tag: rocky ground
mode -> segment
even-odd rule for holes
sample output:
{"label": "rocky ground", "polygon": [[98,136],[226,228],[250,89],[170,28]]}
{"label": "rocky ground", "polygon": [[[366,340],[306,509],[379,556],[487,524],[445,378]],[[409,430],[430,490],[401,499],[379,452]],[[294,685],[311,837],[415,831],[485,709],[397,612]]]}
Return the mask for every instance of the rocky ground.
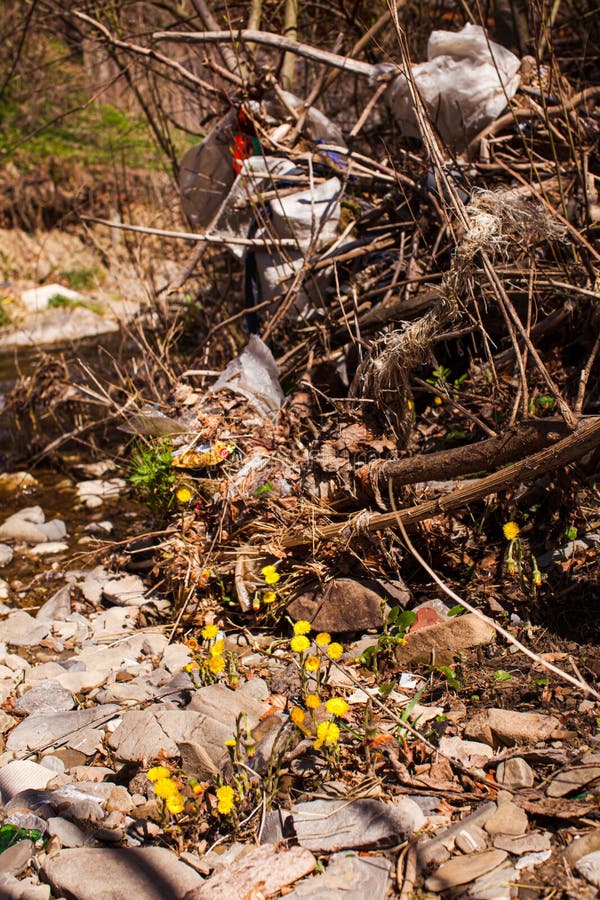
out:
{"label": "rocky ground", "polygon": [[[127,482],[96,465],[72,485],[72,517],[46,520],[35,479],[23,473],[3,477],[3,495],[14,512],[0,524],[0,563],[3,568],[0,644],[2,840],[0,894],[8,898],[222,898],[271,896],[384,898],[389,896],[490,898],[595,897],[600,886],[600,836],[595,785],[600,778],[598,702],[541,667],[545,660],[579,671],[566,646],[530,630],[533,645],[546,646],[538,664],[525,664],[490,626],[472,614],[457,615],[438,598],[414,604],[408,628],[386,656],[381,636],[394,632],[380,600],[391,597],[392,586],[339,577],[321,599],[316,614],[305,594],[288,607],[288,632],[203,614],[203,624],[174,633],[168,600],[137,575],[73,557],[112,532]],[[277,566],[263,567],[264,595],[279,589]],[[580,560],[596,555],[598,545],[563,550]],[[28,585],[15,576],[25,558],[36,575]],[[394,601],[407,606],[411,592],[398,581]],[[380,655],[378,673],[364,664],[375,647]],[[521,636],[526,627],[514,615],[512,631]],[[42,605],[30,606],[27,598],[46,595]]]}

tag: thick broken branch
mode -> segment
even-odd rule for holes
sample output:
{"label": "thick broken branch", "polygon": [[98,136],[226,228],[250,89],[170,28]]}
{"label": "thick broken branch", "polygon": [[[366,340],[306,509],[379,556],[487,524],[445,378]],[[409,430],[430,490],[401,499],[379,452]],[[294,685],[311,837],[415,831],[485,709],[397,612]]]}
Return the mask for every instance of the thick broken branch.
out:
{"label": "thick broken branch", "polygon": [[524,459],[483,478],[470,481],[443,497],[391,513],[369,513],[364,510],[345,522],[314,529],[312,533],[304,530],[302,534],[290,534],[282,539],[282,547],[287,548],[305,546],[317,541],[339,538],[350,539],[364,532],[368,533],[396,527],[399,518],[406,528],[410,528],[420,522],[466,506],[492,493],[504,490],[516,484],[529,481],[542,474],[570,463],[600,446],[600,416],[582,420],[578,428],[566,437],[546,448]]}
{"label": "thick broken branch", "polygon": [[370,463],[358,471],[357,476],[366,493],[371,493],[375,483],[381,492],[390,481],[393,487],[433,480],[443,480],[473,473],[493,470],[541,449],[566,436],[570,430],[561,418],[525,421],[519,428],[511,428],[505,434],[465,446],[398,460]]}

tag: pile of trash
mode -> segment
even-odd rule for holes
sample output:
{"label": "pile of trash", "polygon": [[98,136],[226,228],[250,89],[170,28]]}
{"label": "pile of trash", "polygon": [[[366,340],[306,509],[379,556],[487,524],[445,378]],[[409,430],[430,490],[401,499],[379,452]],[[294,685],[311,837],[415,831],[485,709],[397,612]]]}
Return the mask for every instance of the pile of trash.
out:
{"label": "pile of trash", "polygon": [[[355,221],[342,222],[342,200],[349,192],[382,175],[350,151],[339,126],[319,111],[289,92],[277,88],[267,92],[261,101],[247,101],[221,118],[200,145],[189,150],[181,163],[180,186],[183,210],[191,226],[213,240],[219,240],[244,263],[245,306],[250,310],[262,304],[266,314],[276,299],[293,295],[293,303],[287,304],[299,320],[309,320],[327,305],[327,293],[332,281],[334,260],[355,247]],[[467,24],[459,33],[433,31],[428,44],[428,61],[399,74],[393,65],[372,66],[371,78],[389,82],[382,99],[404,137],[422,138],[423,116],[452,150],[464,150],[468,143],[503,111],[518,89],[520,61],[509,50],[489,40],[481,26]],[[258,331],[259,317],[250,312],[246,321],[251,331]],[[436,187],[429,172],[423,184]],[[395,181],[389,174],[383,182]]]}

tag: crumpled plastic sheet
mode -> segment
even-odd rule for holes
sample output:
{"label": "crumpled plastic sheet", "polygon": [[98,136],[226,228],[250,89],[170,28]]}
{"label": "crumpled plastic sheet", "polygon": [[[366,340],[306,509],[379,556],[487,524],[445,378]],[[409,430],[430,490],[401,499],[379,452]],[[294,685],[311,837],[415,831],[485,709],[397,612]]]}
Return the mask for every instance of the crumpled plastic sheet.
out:
{"label": "crumpled plastic sheet", "polygon": [[279,374],[273,355],[265,343],[256,335],[251,335],[248,343],[242,354],[230,362],[209,390],[213,392],[226,389],[243,396],[253,405],[262,416],[269,416],[280,410],[284,397],[279,380]]}
{"label": "crumpled plastic sheet", "polygon": [[[443,140],[457,149],[464,147],[482,128],[498,117],[518,89],[520,60],[506,48],[488,39],[483,27],[467,23],[460,32],[435,31],[430,35],[427,52],[428,62],[412,66],[412,74],[420,95],[432,121]],[[394,79],[384,96],[392,114],[406,136],[421,137],[407,78],[402,74]]]}

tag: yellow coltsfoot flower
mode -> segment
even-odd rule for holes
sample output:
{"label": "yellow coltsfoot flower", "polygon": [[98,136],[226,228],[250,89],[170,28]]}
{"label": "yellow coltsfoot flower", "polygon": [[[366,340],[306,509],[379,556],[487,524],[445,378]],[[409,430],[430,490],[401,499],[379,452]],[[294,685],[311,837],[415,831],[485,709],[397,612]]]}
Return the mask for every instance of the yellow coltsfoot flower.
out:
{"label": "yellow coltsfoot flower", "polygon": [[327,746],[333,746],[338,742],[340,734],[339,728],[335,723],[328,721],[320,723],[317,729],[317,739],[314,743],[315,749],[319,749],[324,744]]}
{"label": "yellow coltsfoot flower", "polygon": [[216,794],[218,802],[217,808],[219,813],[226,815],[230,814],[234,806],[235,792],[230,786],[225,785],[217,789]]}
{"label": "yellow coltsfoot flower", "polygon": [[304,652],[309,649],[310,645],[309,639],[304,635],[296,635],[290,642],[291,649],[295,652],[300,653]]}
{"label": "yellow coltsfoot flower", "polygon": [[219,633],[219,629],[217,625],[213,624],[208,624],[204,626],[201,632],[202,637],[207,640],[215,639]]}
{"label": "yellow coltsfoot flower", "polygon": [[267,585],[274,585],[280,580],[280,576],[276,569],[275,565],[267,565],[261,569],[261,573]]}
{"label": "yellow coltsfoot flower", "polygon": [[162,778],[170,778],[171,774],[170,770],[163,766],[156,766],[149,769],[146,776],[151,782],[155,782]]}
{"label": "yellow coltsfoot flower", "polygon": [[333,642],[327,646],[327,653],[331,660],[335,660],[339,659],[343,653],[343,646],[337,642]]}
{"label": "yellow coltsfoot flower", "polygon": [[315,641],[318,646],[324,647],[328,646],[331,642],[331,635],[326,632],[320,632],[315,636]]}
{"label": "yellow coltsfoot flower", "polygon": [[503,532],[506,539],[510,541],[515,539],[520,533],[520,529],[518,525],[513,521],[509,521],[503,525]]}
{"label": "yellow coltsfoot flower", "polygon": [[312,626],[308,621],[304,620],[299,620],[294,624],[293,629],[295,635],[305,635],[311,632]]}
{"label": "yellow coltsfoot flower", "polygon": [[177,501],[182,504],[187,504],[191,500],[193,495],[191,489],[184,487],[177,490],[176,495]]}
{"label": "yellow coltsfoot flower", "polygon": [[326,701],[326,709],[331,715],[342,716],[348,711],[349,707],[348,703],[343,698],[333,697]]}
{"label": "yellow coltsfoot flower", "polygon": [[225,661],[222,655],[216,655],[210,657],[207,663],[208,668],[212,674],[219,674],[224,670],[225,666]]}

